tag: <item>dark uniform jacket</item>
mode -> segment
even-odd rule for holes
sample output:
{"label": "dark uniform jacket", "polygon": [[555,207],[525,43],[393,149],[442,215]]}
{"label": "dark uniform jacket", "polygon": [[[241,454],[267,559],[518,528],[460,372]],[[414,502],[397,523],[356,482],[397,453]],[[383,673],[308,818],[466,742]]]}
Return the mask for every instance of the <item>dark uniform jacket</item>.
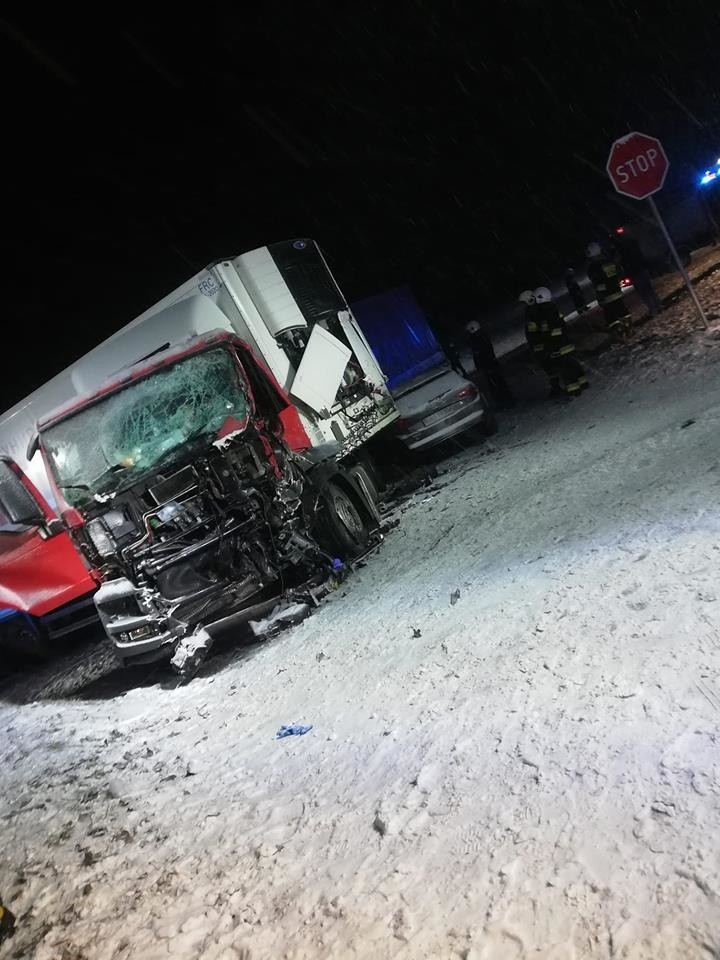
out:
{"label": "dark uniform jacket", "polygon": [[533,353],[538,354],[543,354],[545,349],[545,339],[541,330],[539,322],[538,304],[528,304],[525,308],[525,333],[526,339]]}
{"label": "dark uniform jacket", "polygon": [[485,369],[492,369],[497,368],[498,364],[492,340],[484,330],[482,329],[473,333],[468,334],[468,341],[473,357],[476,368],[480,370]]}
{"label": "dark uniform jacket", "polygon": [[532,351],[540,357],[547,357],[556,358],[573,352],[575,348],[570,338],[564,318],[554,303],[545,303],[541,304],[530,304],[526,309],[525,333],[527,341]]}
{"label": "dark uniform jacket", "polygon": [[555,303],[536,304],[536,315],[545,354],[553,358],[564,356],[574,351],[575,347],[570,337],[565,320]]}
{"label": "dark uniform jacket", "polygon": [[621,285],[621,275],[619,267],[614,261],[605,258],[591,260],[588,266],[588,276],[596,291],[599,303],[603,305],[619,299],[623,296]]}

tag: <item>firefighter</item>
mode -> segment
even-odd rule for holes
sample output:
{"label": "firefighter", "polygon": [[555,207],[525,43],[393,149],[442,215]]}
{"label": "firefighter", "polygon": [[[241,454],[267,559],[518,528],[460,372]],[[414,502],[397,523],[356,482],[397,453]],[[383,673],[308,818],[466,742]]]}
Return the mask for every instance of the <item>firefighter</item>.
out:
{"label": "firefighter", "polygon": [[[526,290],[519,295],[518,300],[524,307],[524,324],[526,340],[536,362],[543,372],[548,373],[546,361],[545,339],[540,328],[536,301],[534,291]],[[551,396],[559,392],[559,385],[551,376]]]}
{"label": "firefighter", "polygon": [[575,274],[574,269],[570,267],[566,269],[565,279],[566,287],[576,309],[579,315],[585,313],[587,309],[587,303],[584,294]]}
{"label": "firefighter", "polygon": [[428,317],[432,331],[453,370],[461,376],[465,377],[466,375],[456,338],[451,331],[459,326],[456,315],[454,311],[442,310],[433,310]]}
{"label": "firefighter", "polygon": [[478,320],[472,320],[467,323],[465,328],[469,345],[473,358],[476,373],[480,375],[487,384],[491,393],[495,405],[499,410],[515,406],[515,399],[502,371],[500,364],[496,356],[492,340]]}
{"label": "firefighter", "polygon": [[628,340],[631,331],[629,311],[626,306],[621,286],[621,272],[616,262],[604,254],[600,245],[596,242],[591,242],[586,251],[589,259],[588,276],[594,287],[598,301],[603,310],[608,333],[615,341]]}
{"label": "firefighter", "polygon": [[519,295],[518,301],[524,305],[525,335],[535,361],[543,372],[547,375],[550,383],[550,397],[564,396],[560,385],[560,377],[555,365],[550,362],[549,353],[547,349],[547,323],[543,331],[538,308],[534,291],[526,290]]}
{"label": "firefighter", "polygon": [[542,339],[545,368],[551,383],[551,395],[570,397],[574,397],[589,386],[583,367],[575,356],[575,346],[571,339],[563,316],[554,302],[551,291],[546,287],[539,287],[534,292],[535,314],[540,336]]}

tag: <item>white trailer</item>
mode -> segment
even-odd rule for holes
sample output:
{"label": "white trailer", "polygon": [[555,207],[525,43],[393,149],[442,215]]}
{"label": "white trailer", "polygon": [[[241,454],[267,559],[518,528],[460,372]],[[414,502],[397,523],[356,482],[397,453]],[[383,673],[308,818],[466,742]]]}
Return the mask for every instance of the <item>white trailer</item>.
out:
{"label": "white trailer", "polygon": [[300,239],[273,244],[208,266],[0,417],[0,451],[11,456],[46,496],[53,499],[40,457],[27,461],[26,450],[38,418],[75,397],[92,391],[123,368],[190,337],[220,328],[235,332],[253,349],[296,403],[312,445],[336,444],[338,458],[343,458],[399,416],[378,363],[314,240]]}

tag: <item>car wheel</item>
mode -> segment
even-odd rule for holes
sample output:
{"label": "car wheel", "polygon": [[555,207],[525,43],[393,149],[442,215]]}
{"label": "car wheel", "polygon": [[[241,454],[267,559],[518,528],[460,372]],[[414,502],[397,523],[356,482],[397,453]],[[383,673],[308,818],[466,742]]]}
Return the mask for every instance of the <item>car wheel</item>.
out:
{"label": "car wheel", "polygon": [[343,487],[331,481],[326,487],[323,496],[323,539],[332,550],[338,552],[341,558],[353,558],[365,551],[369,538],[369,530],[352,498]]}

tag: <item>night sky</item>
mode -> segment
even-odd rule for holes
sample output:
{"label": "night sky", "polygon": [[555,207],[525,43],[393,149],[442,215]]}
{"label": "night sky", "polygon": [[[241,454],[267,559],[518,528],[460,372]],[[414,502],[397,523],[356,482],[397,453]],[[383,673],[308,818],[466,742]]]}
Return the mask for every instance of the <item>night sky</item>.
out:
{"label": "night sky", "polygon": [[491,304],[579,262],[585,244],[603,225],[628,215],[614,200],[603,171],[610,142],[634,128],[661,136],[672,164],[668,191],[693,189],[695,172],[720,155],[720,12],[716,2],[520,2],[391,2],[347,5],[307,2],[220,6],[200,4],[125,20],[122,6],[101,8],[107,21],[66,12],[49,17],[28,6],[0,21],[4,91],[5,359],[0,410],[5,409],[212,260],[294,235],[318,240],[350,300],[409,280],[428,303],[451,296],[456,304]]}

